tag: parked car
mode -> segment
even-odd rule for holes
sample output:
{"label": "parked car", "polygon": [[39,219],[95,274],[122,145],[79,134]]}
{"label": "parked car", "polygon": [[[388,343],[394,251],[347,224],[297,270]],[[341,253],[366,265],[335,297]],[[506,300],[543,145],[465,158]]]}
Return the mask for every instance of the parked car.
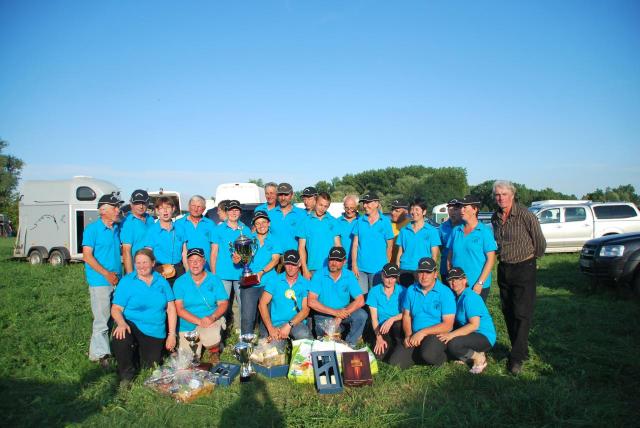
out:
{"label": "parked car", "polygon": [[529,210],[534,213],[540,222],[542,231],[547,242],[546,253],[565,252],[579,252],[587,240],[603,236],[635,232],[640,232],[640,213],[634,204],[625,202],[611,202],[607,203],[586,201],[542,201],[533,203]]}
{"label": "parked car", "polygon": [[605,236],[587,241],[582,249],[579,262],[581,272],[596,280],[630,284],[636,293],[640,295],[640,233],[621,234]]}

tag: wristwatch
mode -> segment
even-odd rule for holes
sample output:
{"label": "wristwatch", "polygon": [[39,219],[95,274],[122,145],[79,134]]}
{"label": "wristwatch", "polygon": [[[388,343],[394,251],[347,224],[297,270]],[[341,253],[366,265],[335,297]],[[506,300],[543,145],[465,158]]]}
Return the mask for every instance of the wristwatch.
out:
{"label": "wristwatch", "polygon": [[484,281],[479,281],[481,280],[477,281],[477,284],[481,285],[482,287],[484,283]]}
{"label": "wristwatch", "polygon": [[294,325],[292,321],[288,321],[288,325],[291,327],[294,327]]}

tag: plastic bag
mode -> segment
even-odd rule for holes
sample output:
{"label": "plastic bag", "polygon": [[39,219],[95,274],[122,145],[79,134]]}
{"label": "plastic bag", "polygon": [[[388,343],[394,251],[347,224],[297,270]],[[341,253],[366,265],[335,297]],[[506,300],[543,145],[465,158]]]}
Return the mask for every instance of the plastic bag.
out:
{"label": "plastic bag", "polygon": [[340,324],[336,324],[335,320],[333,318],[329,319],[324,319],[318,322],[319,328],[325,333],[322,339],[329,341],[335,341],[344,342],[341,337],[342,328]]}
{"label": "plastic bag", "polygon": [[288,341],[284,340],[273,340],[269,342],[266,338],[259,340],[250,357],[252,361],[257,363],[265,367],[269,367],[287,364],[287,357],[286,353]]}
{"label": "plastic bag", "polygon": [[302,339],[292,341],[293,346],[288,375],[288,379],[298,383],[314,384],[315,382],[313,367],[311,359],[311,353],[312,345],[314,341],[309,339]]}

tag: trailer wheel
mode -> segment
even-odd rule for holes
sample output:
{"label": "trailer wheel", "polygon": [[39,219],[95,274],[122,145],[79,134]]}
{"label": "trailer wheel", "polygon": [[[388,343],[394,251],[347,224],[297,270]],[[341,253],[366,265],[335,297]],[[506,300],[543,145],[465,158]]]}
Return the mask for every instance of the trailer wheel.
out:
{"label": "trailer wheel", "polygon": [[28,256],[28,262],[32,265],[37,265],[42,264],[44,258],[43,255],[40,250],[36,249],[32,249],[34,250],[31,250]]}
{"label": "trailer wheel", "polygon": [[66,259],[61,251],[57,250],[54,250],[50,252],[48,261],[50,265],[55,266],[64,266],[66,263]]}

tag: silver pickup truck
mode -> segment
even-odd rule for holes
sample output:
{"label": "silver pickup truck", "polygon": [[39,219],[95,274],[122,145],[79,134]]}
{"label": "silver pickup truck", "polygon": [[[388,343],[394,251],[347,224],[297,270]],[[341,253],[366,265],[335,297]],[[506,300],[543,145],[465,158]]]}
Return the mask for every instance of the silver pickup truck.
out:
{"label": "silver pickup truck", "polygon": [[586,241],[603,236],[631,232],[640,232],[640,211],[633,203],[619,202],[564,201],[559,200],[533,202],[529,210],[535,214],[540,222],[542,231],[547,241],[546,253],[565,252],[579,252]]}

